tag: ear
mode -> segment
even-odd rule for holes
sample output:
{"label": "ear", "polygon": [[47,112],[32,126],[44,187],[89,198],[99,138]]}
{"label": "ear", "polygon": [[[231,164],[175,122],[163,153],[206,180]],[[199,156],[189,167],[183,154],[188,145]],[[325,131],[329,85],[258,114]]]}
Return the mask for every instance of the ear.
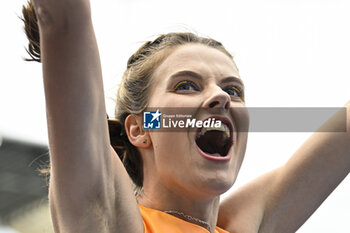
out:
{"label": "ear", "polygon": [[132,144],[136,147],[141,148],[148,148],[151,144],[151,140],[149,136],[148,132],[144,131],[143,127],[142,126],[142,122],[141,117],[133,114],[129,114],[125,120],[125,129],[129,140],[131,144]]}

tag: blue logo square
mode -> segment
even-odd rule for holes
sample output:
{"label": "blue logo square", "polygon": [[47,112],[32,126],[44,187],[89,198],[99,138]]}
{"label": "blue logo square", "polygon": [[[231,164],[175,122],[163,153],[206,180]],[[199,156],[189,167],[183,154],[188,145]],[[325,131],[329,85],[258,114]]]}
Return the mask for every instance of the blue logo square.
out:
{"label": "blue logo square", "polygon": [[161,127],[161,111],[160,113],[158,109],[157,111],[147,111],[143,112],[143,128],[146,129],[160,129]]}

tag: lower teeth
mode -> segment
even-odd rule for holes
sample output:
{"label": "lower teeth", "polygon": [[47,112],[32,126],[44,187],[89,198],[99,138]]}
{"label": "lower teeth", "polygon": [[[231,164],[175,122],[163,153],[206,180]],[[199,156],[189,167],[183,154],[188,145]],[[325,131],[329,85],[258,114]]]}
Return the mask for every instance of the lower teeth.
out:
{"label": "lower teeth", "polygon": [[223,131],[216,131],[212,130],[214,131],[208,131],[203,135],[199,136],[196,140],[196,142],[199,147],[204,152],[210,154],[218,154],[221,156],[226,156],[229,149],[230,144],[229,141],[229,137],[227,137],[227,134],[222,132]]}

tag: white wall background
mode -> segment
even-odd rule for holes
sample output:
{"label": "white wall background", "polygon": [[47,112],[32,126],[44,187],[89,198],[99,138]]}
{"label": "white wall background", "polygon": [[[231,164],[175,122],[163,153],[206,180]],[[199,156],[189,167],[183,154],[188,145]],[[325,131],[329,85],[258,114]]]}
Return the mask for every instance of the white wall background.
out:
{"label": "white wall background", "polygon": [[[107,104],[109,114],[113,115],[113,94],[126,65],[127,59],[143,41],[151,39],[153,35],[173,31],[190,30],[219,40],[231,51],[235,54],[235,59],[246,86],[246,98],[248,106],[286,106],[338,107],[343,106],[350,98],[350,2],[345,0],[288,0],[280,1],[276,0],[196,1],[132,0],[126,1],[92,0],[93,18],[102,60]],[[0,135],[42,143],[47,143],[47,134],[45,112],[45,105],[40,64],[24,62],[22,58],[27,56],[24,48],[27,42],[22,29],[21,21],[17,17],[25,0],[10,0],[2,3],[0,11],[1,36],[0,77]],[[245,161],[235,188],[257,176],[284,163],[310,134],[306,133],[252,133],[250,137]],[[350,233],[350,181],[348,177],[297,233]]]}

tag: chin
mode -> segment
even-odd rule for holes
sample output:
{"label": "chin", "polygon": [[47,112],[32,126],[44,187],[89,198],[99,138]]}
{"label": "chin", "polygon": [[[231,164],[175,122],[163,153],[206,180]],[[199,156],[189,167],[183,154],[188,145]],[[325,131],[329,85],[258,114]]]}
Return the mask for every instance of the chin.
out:
{"label": "chin", "polygon": [[206,191],[207,194],[215,196],[218,196],[225,193],[226,192],[232,187],[235,181],[235,179],[236,178],[224,176],[226,177],[220,177],[216,176],[215,178],[210,178],[203,182],[203,186],[205,187]]}

